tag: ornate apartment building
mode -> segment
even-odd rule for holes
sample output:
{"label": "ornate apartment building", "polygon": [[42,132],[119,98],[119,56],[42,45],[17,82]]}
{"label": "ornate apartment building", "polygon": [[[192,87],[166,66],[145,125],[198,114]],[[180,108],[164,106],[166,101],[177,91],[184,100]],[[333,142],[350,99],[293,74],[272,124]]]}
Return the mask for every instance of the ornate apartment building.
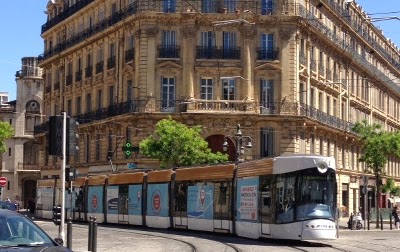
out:
{"label": "ornate apartment building", "polygon": [[[69,158],[69,163],[77,168],[80,174],[97,173],[108,173],[112,170],[123,171],[133,167],[142,168],[157,168],[157,162],[135,154],[126,156],[121,147],[128,142],[135,146],[153,132],[156,123],[161,119],[170,117],[188,125],[202,125],[204,138],[208,141],[213,151],[222,151],[224,136],[235,134],[237,124],[241,125],[243,134],[252,137],[253,148],[245,151],[243,159],[252,159],[291,153],[316,153],[335,157],[338,165],[338,203],[351,212],[357,210],[365,198],[360,189],[363,185],[364,165],[357,162],[361,149],[357,137],[351,129],[353,124],[364,119],[382,124],[388,130],[400,129],[400,90],[399,86],[400,68],[400,53],[397,47],[385,37],[355,1],[343,0],[51,0],[47,6],[48,21],[41,27],[45,46],[40,65],[44,70],[45,91],[43,103],[46,119],[65,110],[69,116],[79,118],[79,154]],[[44,144],[38,156],[43,178],[58,175],[61,162],[59,158],[47,155]],[[391,159],[385,174],[400,180],[399,160]],[[44,140],[45,121],[37,129],[36,138]],[[235,147],[234,138],[230,139],[228,154],[234,159]],[[366,183],[373,189],[374,181],[372,176]],[[107,157],[110,150],[112,154],[112,168]],[[386,199],[379,205],[386,206]]]}
{"label": "ornate apartment building", "polygon": [[15,132],[13,137],[5,142],[7,148],[6,152],[0,155],[0,176],[7,178],[7,185],[3,188],[2,199],[5,200],[7,196],[12,200],[17,200],[21,203],[20,207],[26,207],[29,200],[34,202],[36,195],[36,181],[41,178],[38,158],[41,144],[34,137],[34,126],[43,122],[41,114],[43,110],[43,86],[42,71],[38,66],[38,57],[23,57],[21,69],[16,72],[16,100],[10,101],[0,106],[0,120],[7,122],[13,127]]}

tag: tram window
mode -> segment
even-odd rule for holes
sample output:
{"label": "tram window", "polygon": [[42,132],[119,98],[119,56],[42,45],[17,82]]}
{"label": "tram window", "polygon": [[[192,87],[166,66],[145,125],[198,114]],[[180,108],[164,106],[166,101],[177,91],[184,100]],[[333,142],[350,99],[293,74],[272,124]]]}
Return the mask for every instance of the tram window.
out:
{"label": "tram window", "polygon": [[260,193],[261,197],[260,198],[261,202],[260,206],[261,210],[261,222],[264,223],[271,223],[272,215],[273,211],[271,210],[273,209],[272,205],[272,201],[271,197],[273,192],[272,193],[273,181],[273,176],[269,175],[265,175],[267,176],[262,176],[261,175],[259,184],[260,186]]}
{"label": "tram window", "polygon": [[300,220],[316,218],[334,218],[334,211],[333,211],[335,204],[333,195],[335,190],[335,175],[330,173],[326,175],[322,175],[316,172],[316,168],[314,171],[312,170],[305,172],[299,176],[297,188],[298,188],[298,201],[296,213],[296,218]]}
{"label": "tram window", "polygon": [[187,209],[187,191],[189,184],[188,182],[180,182],[182,183],[177,183],[174,188],[175,206],[174,208],[175,216],[179,216],[186,215]]}
{"label": "tram window", "polygon": [[285,223],[292,222],[294,219],[295,197],[294,191],[295,179],[295,175],[282,175],[278,176],[275,183],[277,196],[276,197],[277,200],[276,205],[277,209],[276,214],[276,219],[277,223]]}
{"label": "tram window", "polygon": [[231,214],[231,203],[230,205],[231,197],[231,192],[232,188],[230,182],[215,182],[214,185],[214,218],[217,219],[229,219]]}

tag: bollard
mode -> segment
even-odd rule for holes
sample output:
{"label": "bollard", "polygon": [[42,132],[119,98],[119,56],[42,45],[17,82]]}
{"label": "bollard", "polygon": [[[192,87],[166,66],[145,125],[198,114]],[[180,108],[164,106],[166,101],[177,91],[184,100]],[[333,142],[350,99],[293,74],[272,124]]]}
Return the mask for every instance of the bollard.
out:
{"label": "bollard", "polygon": [[383,217],[381,212],[380,214],[380,220],[381,230],[383,230]]}
{"label": "bollard", "polygon": [[97,226],[96,217],[93,218],[92,236],[92,252],[96,252],[97,250]]}
{"label": "bollard", "polygon": [[350,218],[350,229],[353,230],[353,213],[351,213]]}
{"label": "bollard", "polygon": [[367,216],[368,220],[367,218],[368,222],[367,220],[368,230],[370,230],[370,213],[367,213]]}
{"label": "bollard", "polygon": [[89,219],[88,234],[88,251],[92,251],[92,236],[93,222],[93,218],[91,215]]}
{"label": "bollard", "polygon": [[392,214],[389,213],[389,218],[390,226],[390,230],[392,230]]}
{"label": "bollard", "polygon": [[68,247],[71,251],[72,249],[72,221],[71,217],[69,217],[67,223],[67,249]]}

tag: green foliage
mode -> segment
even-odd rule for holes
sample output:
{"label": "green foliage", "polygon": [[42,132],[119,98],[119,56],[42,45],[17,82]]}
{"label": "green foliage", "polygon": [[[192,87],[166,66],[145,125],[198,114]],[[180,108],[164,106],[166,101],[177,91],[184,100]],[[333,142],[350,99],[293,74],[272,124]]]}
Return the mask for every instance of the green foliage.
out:
{"label": "green foliage", "polygon": [[399,187],[395,185],[395,181],[392,177],[388,178],[386,184],[385,183],[382,187],[382,192],[385,193],[390,193],[390,195],[394,196],[398,196],[400,192],[400,187]]}
{"label": "green foliage", "polygon": [[161,168],[168,168],[175,167],[196,165],[227,162],[228,156],[219,152],[217,153],[212,153],[207,142],[201,136],[201,127],[198,126],[190,128],[183,124],[168,118],[170,119],[163,119],[157,123],[155,133],[147,138],[141,141],[139,145],[141,153],[145,156],[159,160]]}
{"label": "green foliage", "polygon": [[0,121],[0,153],[4,153],[6,150],[6,148],[5,141],[10,138],[14,135],[14,130],[10,124],[6,122]]}
{"label": "green foliage", "polygon": [[[384,168],[388,161],[389,157],[400,157],[400,134],[397,132],[389,132],[382,130],[381,125],[376,123],[369,125],[367,121],[364,120],[363,122],[354,124],[353,131],[359,135],[362,146],[362,153],[359,159],[360,162],[364,162],[367,168],[365,172],[374,174],[375,178],[375,183],[377,191],[380,192],[383,190],[391,190],[393,185],[388,184],[387,188],[382,187],[382,177],[384,174]],[[376,195],[376,202],[379,202],[380,193]],[[376,212],[378,220],[379,217],[379,207]],[[376,223],[377,227],[379,227],[379,222]]]}

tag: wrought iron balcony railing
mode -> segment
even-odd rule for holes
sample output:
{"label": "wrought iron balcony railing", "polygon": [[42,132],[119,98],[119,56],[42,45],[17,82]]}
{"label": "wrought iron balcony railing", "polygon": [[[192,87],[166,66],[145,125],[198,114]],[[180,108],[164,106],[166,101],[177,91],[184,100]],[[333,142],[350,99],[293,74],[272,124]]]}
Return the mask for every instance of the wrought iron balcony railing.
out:
{"label": "wrought iron balcony railing", "polygon": [[180,58],[180,47],[177,45],[163,45],[159,46],[159,58]]}
{"label": "wrought iron balcony railing", "polygon": [[368,24],[364,21],[360,20],[357,21],[352,19],[352,17],[348,10],[344,8],[336,2],[333,0],[323,0],[328,3],[332,9],[336,10],[343,18],[343,20],[347,23],[362,37],[367,41],[369,42],[369,46],[370,46],[389,61],[390,63],[394,65],[399,69],[400,69],[400,60],[399,56],[393,57],[390,52],[391,50],[387,51],[384,47],[382,47],[380,43],[375,40],[376,39],[363,29],[363,21],[365,26],[366,25]]}
{"label": "wrought iron balcony railing", "polygon": [[257,60],[277,60],[279,55],[279,48],[258,48],[257,52],[258,54]]}
{"label": "wrought iron balcony railing", "polygon": [[125,63],[129,62],[134,60],[135,53],[135,49],[134,48],[130,48],[132,49],[127,49],[129,50],[125,51]]}
{"label": "wrought iron balcony railing", "polygon": [[380,73],[374,75],[378,80],[385,83],[393,89],[400,93],[400,88],[387,74],[377,67],[372,64],[367,60],[357,51],[353,48],[351,43],[346,41],[340,37],[328,27],[319,20],[315,15],[310,12],[302,5],[298,5],[298,15],[305,19],[303,20],[316,30],[314,31],[320,34],[331,41],[345,52],[349,54],[347,55],[364,68],[366,68],[369,72],[374,73]]}
{"label": "wrought iron balcony railing", "polygon": [[78,1],[73,5],[69,7],[65,5],[63,11],[51,19],[47,21],[43,26],[42,24],[41,32],[43,33],[62,21],[66,19],[80,10],[90,4],[90,3],[96,1],[94,0],[81,0],[79,1]]}
{"label": "wrought iron balcony railing", "polygon": [[[295,11],[294,5],[288,6],[279,6],[269,5],[260,1],[254,1],[242,0],[227,2],[225,4],[221,1],[215,0],[206,1],[200,0],[177,1],[172,5],[166,3],[170,3],[173,1],[159,1],[137,0],[108,17],[85,29],[81,32],[73,36],[51,48],[47,48],[43,54],[39,55],[41,60],[45,60],[79,43],[96,34],[101,32],[130,16],[140,12],[151,12],[158,13],[163,12],[169,16],[173,9],[175,13],[182,13],[195,12],[195,10],[201,10],[205,13],[215,14],[216,13],[233,13],[237,14],[245,12],[252,13],[256,15],[269,15],[282,14],[286,15],[291,12]],[[42,32],[46,31],[58,23],[64,20],[76,12],[69,11],[61,13],[45,24],[42,28]],[[81,9],[85,5],[79,5]],[[88,2],[87,1],[80,0],[84,2]]]}
{"label": "wrought iron balcony railing", "polygon": [[241,57],[241,52],[240,48],[232,48],[218,49],[217,47],[199,46],[197,48],[197,53],[196,58],[199,59],[240,59]]}

